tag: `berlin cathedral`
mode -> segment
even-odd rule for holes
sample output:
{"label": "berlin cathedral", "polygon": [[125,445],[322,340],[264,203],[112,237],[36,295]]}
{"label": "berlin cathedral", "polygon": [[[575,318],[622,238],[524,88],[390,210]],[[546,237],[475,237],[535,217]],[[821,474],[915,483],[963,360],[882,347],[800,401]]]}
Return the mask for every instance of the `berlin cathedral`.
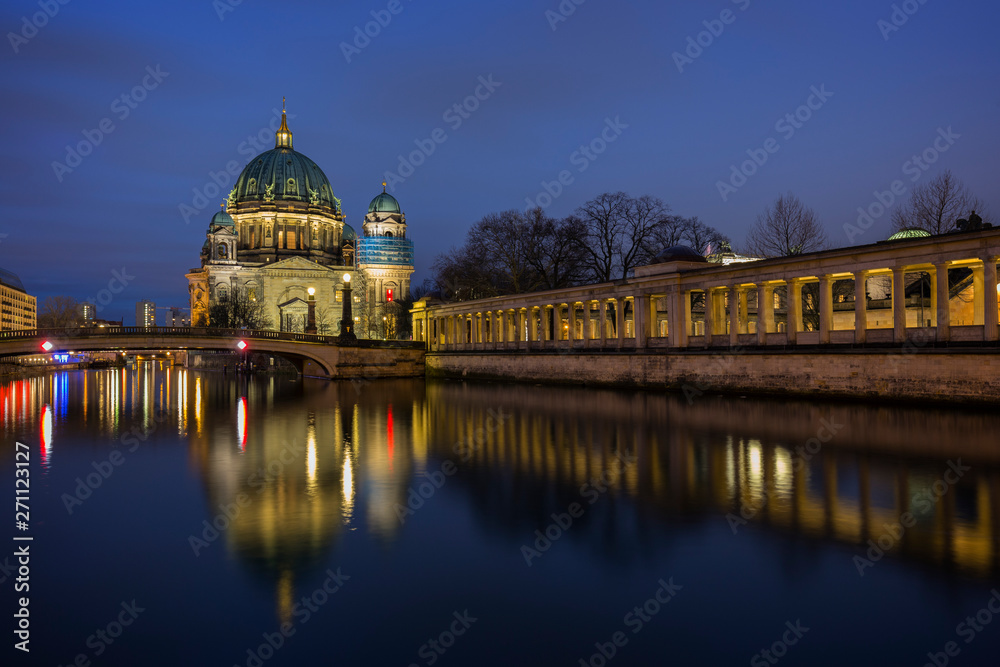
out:
{"label": "berlin cathedral", "polygon": [[235,296],[261,302],[273,330],[303,332],[307,324],[309,299],[314,299],[318,333],[339,334],[346,280],[349,274],[356,314],[366,312],[364,305],[377,306],[409,297],[413,262],[413,242],[407,238],[405,217],[396,199],[384,190],[373,199],[363,220],[361,238],[348,223],[327,176],[313,160],[295,150],[284,110],[281,124],[276,133],[275,148],[258,155],[244,167],[223,209],[212,217],[201,253],[201,267],[188,272],[192,326],[209,326],[211,307]]}

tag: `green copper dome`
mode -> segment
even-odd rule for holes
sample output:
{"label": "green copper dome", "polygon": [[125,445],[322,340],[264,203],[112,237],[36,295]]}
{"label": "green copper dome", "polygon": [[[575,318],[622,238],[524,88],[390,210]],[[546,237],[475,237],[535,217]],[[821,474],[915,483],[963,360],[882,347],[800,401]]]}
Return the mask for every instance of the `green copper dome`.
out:
{"label": "green copper dome", "polygon": [[343,224],[342,239],[343,242],[350,241],[355,242],[357,238],[355,230],[349,224]]}
{"label": "green copper dome", "polygon": [[905,228],[888,237],[888,241],[893,241],[906,239],[930,237],[932,235],[925,230],[920,228]]}
{"label": "green copper dome", "polygon": [[313,160],[292,149],[292,134],[288,129],[283,111],[282,124],[276,134],[276,147],[257,156],[244,169],[237,180],[235,189],[230,196],[230,207],[244,203],[297,202],[308,205],[324,207],[340,213],[340,203],[334,195],[331,184],[326,176]]}
{"label": "green copper dome", "polygon": [[374,198],[370,204],[368,213],[387,213],[400,214],[401,212],[398,201],[391,195],[384,191]]}
{"label": "green copper dome", "polygon": [[221,210],[213,216],[210,226],[222,226],[235,227],[235,221],[227,212]]}

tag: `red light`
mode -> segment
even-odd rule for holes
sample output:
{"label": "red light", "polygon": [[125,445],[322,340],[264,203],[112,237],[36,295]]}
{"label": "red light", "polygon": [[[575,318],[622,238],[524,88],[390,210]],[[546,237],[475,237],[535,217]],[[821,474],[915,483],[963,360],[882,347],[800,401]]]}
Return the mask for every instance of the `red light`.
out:
{"label": "red light", "polygon": [[237,343],[237,347],[240,351],[245,350],[248,346],[248,344],[244,341],[242,340]]}
{"label": "red light", "polygon": [[387,289],[387,301],[392,303],[393,299],[393,290],[391,289]]}
{"label": "red light", "polygon": [[41,347],[45,352],[49,352],[54,346],[51,342],[47,341],[45,341],[41,346]]}

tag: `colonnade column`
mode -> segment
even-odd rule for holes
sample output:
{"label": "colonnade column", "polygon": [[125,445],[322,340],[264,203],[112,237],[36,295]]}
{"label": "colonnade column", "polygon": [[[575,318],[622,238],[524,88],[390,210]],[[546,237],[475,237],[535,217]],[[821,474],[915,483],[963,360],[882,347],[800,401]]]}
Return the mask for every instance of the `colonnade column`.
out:
{"label": "colonnade column", "polygon": [[758,345],[762,346],[767,344],[767,337],[770,327],[773,322],[773,290],[767,283],[762,283],[757,286],[757,335]]}
{"label": "colonnade column", "polygon": [[985,321],[985,304],[986,300],[985,279],[985,261],[983,266],[975,266],[971,267],[973,279],[973,310],[974,316],[973,325],[978,326],[984,325]]}
{"label": "colonnade column", "polygon": [[820,316],[819,321],[820,343],[827,344],[831,342],[831,331],[833,327],[833,280],[831,275],[821,275],[819,283],[819,306]]}
{"label": "colonnade column", "polygon": [[588,348],[590,345],[592,327],[591,320],[591,303],[589,300],[583,302],[583,333],[584,347]]}
{"label": "colonnade column", "polygon": [[855,279],[855,343],[862,344],[866,342],[867,322],[867,293],[866,288],[869,271],[858,271],[854,273]]}
{"label": "colonnade column", "polygon": [[640,349],[646,347],[649,335],[648,325],[649,319],[649,306],[650,300],[649,296],[641,295],[637,295],[633,297],[633,317],[635,348]]}
{"label": "colonnade column", "polygon": [[712,343],[712,337],[714,333],[714,296],[711,289],[704,289],[704,299],[705,303],[704,316],[704,346],[709,347]]}
{"label": "colonnade column", "polygon": [[942,342],[950,340],[950,296],[949,273],[949,262],[935,264],[936,284],[937,341]]}
{"label": "colonnade column", "polygon": [[740,332],[741,298],[741,291],[739,287],[734,285],[729,288],[729,340],[731,348],[738,346],[738,337]]}
{"label": "colonnade column", "polygon": [[998,312],[997,269],[997,256],[987,255],[984,259],[984,325],[984,337],[986,341],[996,341],[1000,335],[1000,325],[998,325]]}
{"label": "colonnade column", "polygon": [[903,343],[906,338],[906,311],[905,288],[905,268],[901,267],[896,267],[892,269],[892,303],[894,330],[893,338],[895,343]]}
{"label": "colonnade column", "polygon": [[749,334],[749,309],[748,305],[749,291],[747,288],[738,289],[738,302],[739,334]]}
{"label": "colonnade column", "polygon": [[598,301],[599,309],[599,316],[600,336],[601,346],[602,348],[606,346],[607,332],[607,307],[608,303],[606,299],[602,299]]}
{"label": "colonnade column", "polygon": [[617,347],[621,348],[621,347],[625,342],[625,299],[617,298],[615,301],[615,333],[618,337],[618,342]]}
{"label": "colonnade column", "polygon": [[787,342],[795,345],[798,341],[798,333],[802,332],[803,328],[802,315],[802,280],[799,278],[794,278],[786,281],[787,289]]}
{"label": "colonnade column", "polygon": [[573,347],[575,343],[576,339],[577,315],[577,309],[576,302],[570,302],[568,318],[569,322],[569,334],[568,338],[569,342],[569,347]]}

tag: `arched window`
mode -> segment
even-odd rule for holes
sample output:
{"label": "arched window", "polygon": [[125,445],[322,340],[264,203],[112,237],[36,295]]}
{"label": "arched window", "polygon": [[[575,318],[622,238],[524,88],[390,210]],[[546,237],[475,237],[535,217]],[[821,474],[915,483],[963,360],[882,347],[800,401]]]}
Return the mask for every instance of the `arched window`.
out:
{"label": "arched window", "polygon": [[217,300],[220,302],[224,302],[228,301],[228,288],[224,285],[219,285],[217,288]]}
{"label": "arched window", "polygon": [[228,259],[228,246],[224,243],[219,243],[217,248],[218,254],[218,258],[223,260]]}
{"label": "arched window", "polygon": [[390,231],[386,231],[384,235],[386,237],[393,237],[393,233]]}

